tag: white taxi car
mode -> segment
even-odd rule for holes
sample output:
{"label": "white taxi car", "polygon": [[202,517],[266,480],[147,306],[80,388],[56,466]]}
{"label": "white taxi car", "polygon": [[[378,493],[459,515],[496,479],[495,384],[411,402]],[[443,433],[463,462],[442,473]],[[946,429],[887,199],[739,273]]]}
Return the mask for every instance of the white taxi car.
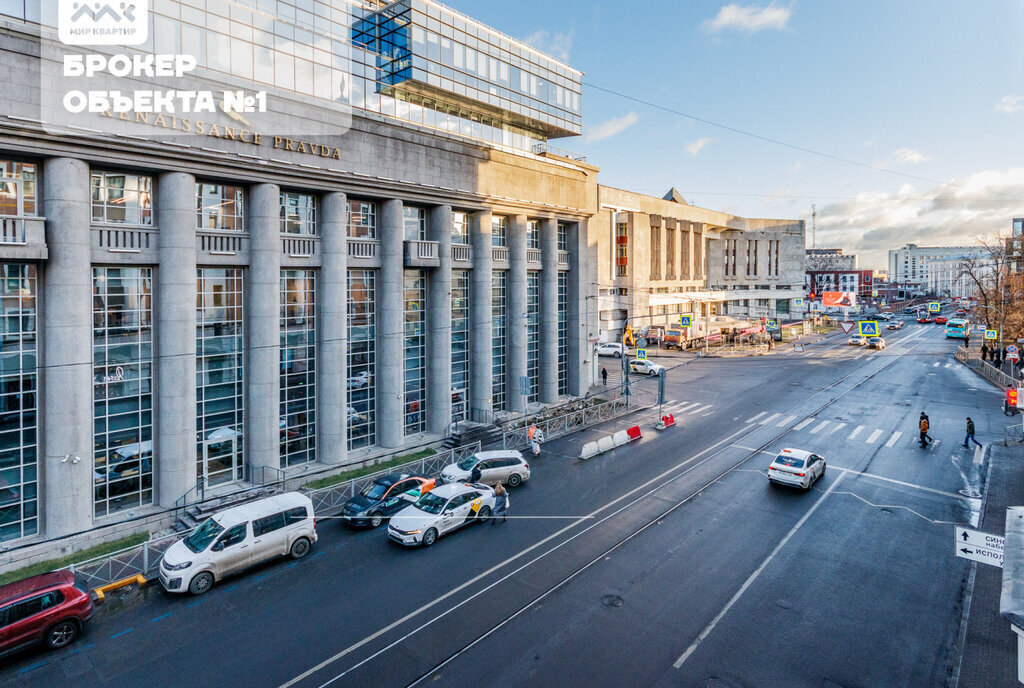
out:
{"label": "white taxi car", "polygon": [[819,455],[801,449],[784,448],[768,467],[768,482],[797,486],[808,491],[816,480],[824,476],[826,468],[825,459]]}
{"label": "white taxi car", "polygon": [[516,488],[531,477],[530,466],[518,450],[494,450],[477,452],[456,463],[447,465],[441,472],[441,480],[445,483],[468,482],[475,467],[480,469],[481,476],[479,482],[491,486],[502,483]]}
{"label": "white taxi car", "polygon": [[631,371],[638,374],[645,374],[651,376],[657,376],[663,374],[666,369],[660,365],[647,360],[634,359],[629,362]]}
{"label": "white taxi car", "polygon": [[388,528],[388,538],[407,546],[431,546],[439,537],[468,524],[485,521],[490,517],[495,505],[495,494],[492,488],[479,484],[455,483],[437,487],[422,496],[413,504],[392,516]]}

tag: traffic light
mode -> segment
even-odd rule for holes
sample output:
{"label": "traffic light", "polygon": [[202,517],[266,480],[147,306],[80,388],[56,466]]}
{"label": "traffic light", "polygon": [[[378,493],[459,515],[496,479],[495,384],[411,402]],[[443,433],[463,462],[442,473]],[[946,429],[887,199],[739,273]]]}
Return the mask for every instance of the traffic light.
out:
{"label": "traffic light", "polygon": [[809,297],[810,298],[815,298],[815,294],[816,293],[812,292],[808,295]]}

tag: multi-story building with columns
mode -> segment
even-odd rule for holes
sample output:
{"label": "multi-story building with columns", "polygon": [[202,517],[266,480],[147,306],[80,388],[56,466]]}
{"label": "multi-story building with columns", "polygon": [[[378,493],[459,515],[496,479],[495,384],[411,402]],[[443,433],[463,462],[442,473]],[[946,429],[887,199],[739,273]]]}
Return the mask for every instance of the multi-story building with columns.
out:
{"label": "multi-story building with columns", "polygon": [[[579,71],[430,0],[408,0],[390,5],[311,1],[316,16],[295,9],[276,17],[218,2],[201,10],[170,0],[153,4],[149,42],[132,51],[195,54],[203,81],[265,90],[279,109],[323,125],[316,135],[281,136],[222,112],[209,113],[203,122],[138,113],[84,113],[67,125],[47,106],[46,59],[38,48],[56,32],[32,10],[0,6],[0,61],[25,87],[0,91],[0,268],[3,278],[2,421],[0,425],[0,542],[10,550],[36,551],[59,538],[61,548],[160,522],[176,504],[305,471],[357,463],[373,456],[442,438],[455,420],[485,422],[533,403],[554,403],[587,390],[584,293],[594,280],[585,257],[588,220],[596,210],[596,167],[547,147],[547,139],[580,133]],[[317,81],[332,52],[352,59],[345,96],[351,122],[330,133],[337,102]],[[213,47],[229,39],[229,62]]]}

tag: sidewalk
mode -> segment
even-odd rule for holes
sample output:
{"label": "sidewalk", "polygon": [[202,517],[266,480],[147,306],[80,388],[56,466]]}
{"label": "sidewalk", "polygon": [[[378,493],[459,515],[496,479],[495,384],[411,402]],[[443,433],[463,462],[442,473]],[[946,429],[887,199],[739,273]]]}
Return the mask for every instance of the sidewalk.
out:
{"label": "sidewalk", "polygon": [[[993,688],[1018,686],[1016,637],[1010,628],[1010,623],[1000,616],[999,607],[1002,582],[1002,568],[977,563],[973,589],[969,604],[969,613],[958,682],[952,684],[953,688]],[[1024,447],[992,443],[989,450],[990,471],[984,508],[979,530],[1000,535],[1004,534],[1006,507],[1024,505]]]}

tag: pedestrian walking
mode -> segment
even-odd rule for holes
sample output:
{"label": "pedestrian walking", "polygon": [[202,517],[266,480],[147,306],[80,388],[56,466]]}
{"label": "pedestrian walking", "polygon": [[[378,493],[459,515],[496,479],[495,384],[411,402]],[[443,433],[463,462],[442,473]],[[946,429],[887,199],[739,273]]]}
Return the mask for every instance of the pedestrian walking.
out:
{"label": "pedestrian walking", "polygon": [[492,527],[497,521],[497,517],[501,516],[503,522],[507,521],[507,517],[509,502],[506,489],[500,482],[495,487],[495,494],[496,500],[491,523]]}
{"label": "pedestrian walking", "polygon": [[964,340],[964,347],[965,349],[969,349],[970,336],[965,331]]}
{"label": "pedestrian walking", "polygon": [[981,350],[981,359],[983,362],[987,360],[987,358],[989,351],[987,344],[983,343]]}
{"label": "pedestrian walking", "polygon": [[922,448],[926,448],[932,440],[929,435],[928,432],[930,428],[930,423],[926,414],[922,412],[920,417],[919,424],[920,440]]}
{"label": "pedestrian walking", "polygon": [[979,448],[983,446],[975,438],[975,426],[973,421],[970,417],[966,417],[966,435],[962,446],[966,448],[969,447],[968,441],[973,441]]}
{"label": "pedestrian walking", "polygon": [[608,372],[606,367],[602,367],[601,374],[602,382],[605,387],[607,386]]}

